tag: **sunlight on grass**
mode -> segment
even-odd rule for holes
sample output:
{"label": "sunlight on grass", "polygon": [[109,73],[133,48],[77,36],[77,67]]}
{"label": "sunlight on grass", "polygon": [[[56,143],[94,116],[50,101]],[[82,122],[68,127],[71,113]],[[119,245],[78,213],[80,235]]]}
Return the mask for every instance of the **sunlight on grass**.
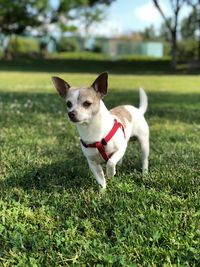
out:
{"label": "sunlight on grass", "polygon": [[[185,93],[198,93],[200,89],[199,87],[200,81],[200,76],[190,75],[192,76],[169,76],[163,75],[159,76],[149,75],[109,75],[109,88],[119,90],[133,89],[137,89],[142,86],[145,90],[178,93],[178,92]],[[5,72],[1,71],[0,74],[0,82],[1,80],[0,89],[1,91],[20,92],[48,92],[50,93],[55,91],[52,85],[51,78],[53,76],[59,76],[68,81],[71,85],[78,86],[87,85],[87,86],[91,85],[91,84],[98,74],[96,75],[92,74],[66,73],[46,73],[28,72],[24,73],[18,72]]]}

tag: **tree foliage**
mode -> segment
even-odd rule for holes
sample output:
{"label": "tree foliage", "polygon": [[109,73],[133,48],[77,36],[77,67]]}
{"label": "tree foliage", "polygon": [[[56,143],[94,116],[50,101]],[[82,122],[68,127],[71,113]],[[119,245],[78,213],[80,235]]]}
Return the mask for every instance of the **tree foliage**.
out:
{"label": "tree foliage", "polygon": [[153,25],[149,25],[151,26],[145,28],[143,32],[141,33],[144,41],[153,41],[157,39],[158,37],[156,34],[155,29]]}
{"label": "tree foliage", "polygon": [[[192,12],[190,16],[189,17],[187,22],[190,28],[191,32],[193,32],[194,38],[195,36],[195,32],[198,32],[198,37],[197,44],[198,42],[197,48],[198,56],[198,60],[200,63],[200,0],[186,0],[188,5],[192,7]],[[184,27],[183,25],[183,29],[184,31]],[[185,34],[185,31],[184,32]]]}
{"label": "tree foliage", "polygon": [[63,17],[66,17],[66,19],[69,19],[71,15],[69,14],[71,10],[75,9],[88,7],[92,7],[96,6],[100,4],[107,5],[111,4],[115,0],[59,0],[58,5],[55,9],[51,5],[50,0],[14,0],[10,1],[4,0],[0,0],[0,32],[7,35],[14,34],[22,34],[28,26],[36,27],[42,24],[46,21],[49,23],[57,23],[62,22]]}
{"label": "tree foliage", "polygon": [[159,0],[153,0],[153,2],[156,8],[157,8],[161,15],[164,20],[165,24],[168,29],[170,33],[171,51],[171,58],[172,56],[171,64],[173,68],[176,68],[177,60],[177,40],[178,26],[179,20],[178,20],[180,12],[181,9],[186,2],[186,0],[169,0],[169,2],[171,5],[172,12],[172,16],[170,17],[165,14],[162,8],[161,4]]}
{"label": "tree foliage", "polygon": [[59,3],[58,7],[57,12],[66,12],[70,10],[78,7],[78,8],[82,6],[87,6],[91,7],[96,5],[98,4],[109,5],[116,0],[60,0]]}
{"label": "tree foliage", "polygon": [[27,26],[37,26],[41,24],[40,17],[48,5],[48,0],[34,0],[36,1],[30,0],[14,0],[10,1],[4,0],[0,0],[0,33],[7,34],[5,35],[15,34],[19,34],[23,33]]}
{"label": "tree foliage", "polygon": [[[71,10],[76,10],[80,9],[87,10],[87,16],[88,14],[91,16],[96,16],[96,14],[100,11],[97,8],[98,5],[110,5],[114,0],[60,0],[58,5],[57,9],[52,12],[53,13],[52,17],[52,21],[56,22],[57,20],[58,22],[61,16],[65,16],[66,19],[73,19],[74,17],[70,13]],[[96,11],[97,9],[98,11],[98,12]],[[95,9],[95,13],[94,11]]]}
{"label": "tree foliage", "polygon": [[195,33],[198,27],[197,23],[197,19],[198,15],[197,9],[193,9],[189,16],[183,19],[181,25],[181,35],[183,39],[187,39],[190,38],[195,39]]}

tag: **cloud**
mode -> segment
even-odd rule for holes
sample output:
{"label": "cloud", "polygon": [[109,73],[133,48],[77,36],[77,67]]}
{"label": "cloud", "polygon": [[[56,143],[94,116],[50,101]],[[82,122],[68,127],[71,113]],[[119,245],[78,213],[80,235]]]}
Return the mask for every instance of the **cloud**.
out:
{"label": "cloud", "polygon": [[[150,0],[149,2],[140,6],[134,10],[134,14],[139,20],[143,22],[154,23],[162,20],[161,16],[159,12],[152,2]],[[161,6],[165,14],[168,10],[167,8],[162,2]]]}

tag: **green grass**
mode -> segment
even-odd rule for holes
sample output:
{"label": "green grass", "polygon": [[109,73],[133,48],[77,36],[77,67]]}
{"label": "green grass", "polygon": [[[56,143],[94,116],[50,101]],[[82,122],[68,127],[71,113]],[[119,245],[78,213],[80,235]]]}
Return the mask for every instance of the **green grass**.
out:
{"label": "green grass", "polygon": [[[0,76],[0,143],[1,147],[0,172],[0,266],[7,266],[145,266],[200,266],[200,199],[199,195],[200,129],[200,76],[109,75],[109,95],[104,99],[109,108],[122,103],[138,104],[138,87],[143,86],[149,95],[149,109],[146,115],[151,131],[150,171],[148,176],[142,177],[139,147],[136,141],[130,143],[122,166],[115,177],[107,181],[108,188],[105,194],[99,194],[98,185],[88,169],[86,161],[80,151],[79,140],[74,126],[65,121],[65,107],[53,88],[50,80],[52,69],[48,72],[18,72],[14,71],[1,71]],[[60,73],[61,77],[65,78],[73,85],[91,84],[96,74]],[[54,75],[59,72],[56,68]]]}

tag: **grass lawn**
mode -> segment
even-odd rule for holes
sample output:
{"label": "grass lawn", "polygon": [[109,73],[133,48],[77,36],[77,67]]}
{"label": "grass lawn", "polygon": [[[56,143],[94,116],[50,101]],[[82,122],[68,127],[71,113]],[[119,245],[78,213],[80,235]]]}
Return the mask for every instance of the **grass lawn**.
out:
{"label": "grass lawn", "polygon": [[[115,177],[107,181],[108,188],[105,194],[99,194],[97,184],[90,172],[79,147],[79,139],[74,126],[66,122],[65,108],[52,85],[50,79],[52,72],[29,71],[23,72],[1,70],[0,75],[0,148],[0,266],[95,266],[200,266],[200,128],[200,76],[140,75],[109,75],[109,95],[104,99],[109,108],[118,104],[127,103],[138,105],[138,87],[143,86],[149,95],[149,109],[146,115],[151,131],[150,171],[148,176],[142,178],[139,147],[136,141],[130,143],[122,166]],[[92,73],[60,73],[60,75],[74,85],[90,84],[96,76]]]}

